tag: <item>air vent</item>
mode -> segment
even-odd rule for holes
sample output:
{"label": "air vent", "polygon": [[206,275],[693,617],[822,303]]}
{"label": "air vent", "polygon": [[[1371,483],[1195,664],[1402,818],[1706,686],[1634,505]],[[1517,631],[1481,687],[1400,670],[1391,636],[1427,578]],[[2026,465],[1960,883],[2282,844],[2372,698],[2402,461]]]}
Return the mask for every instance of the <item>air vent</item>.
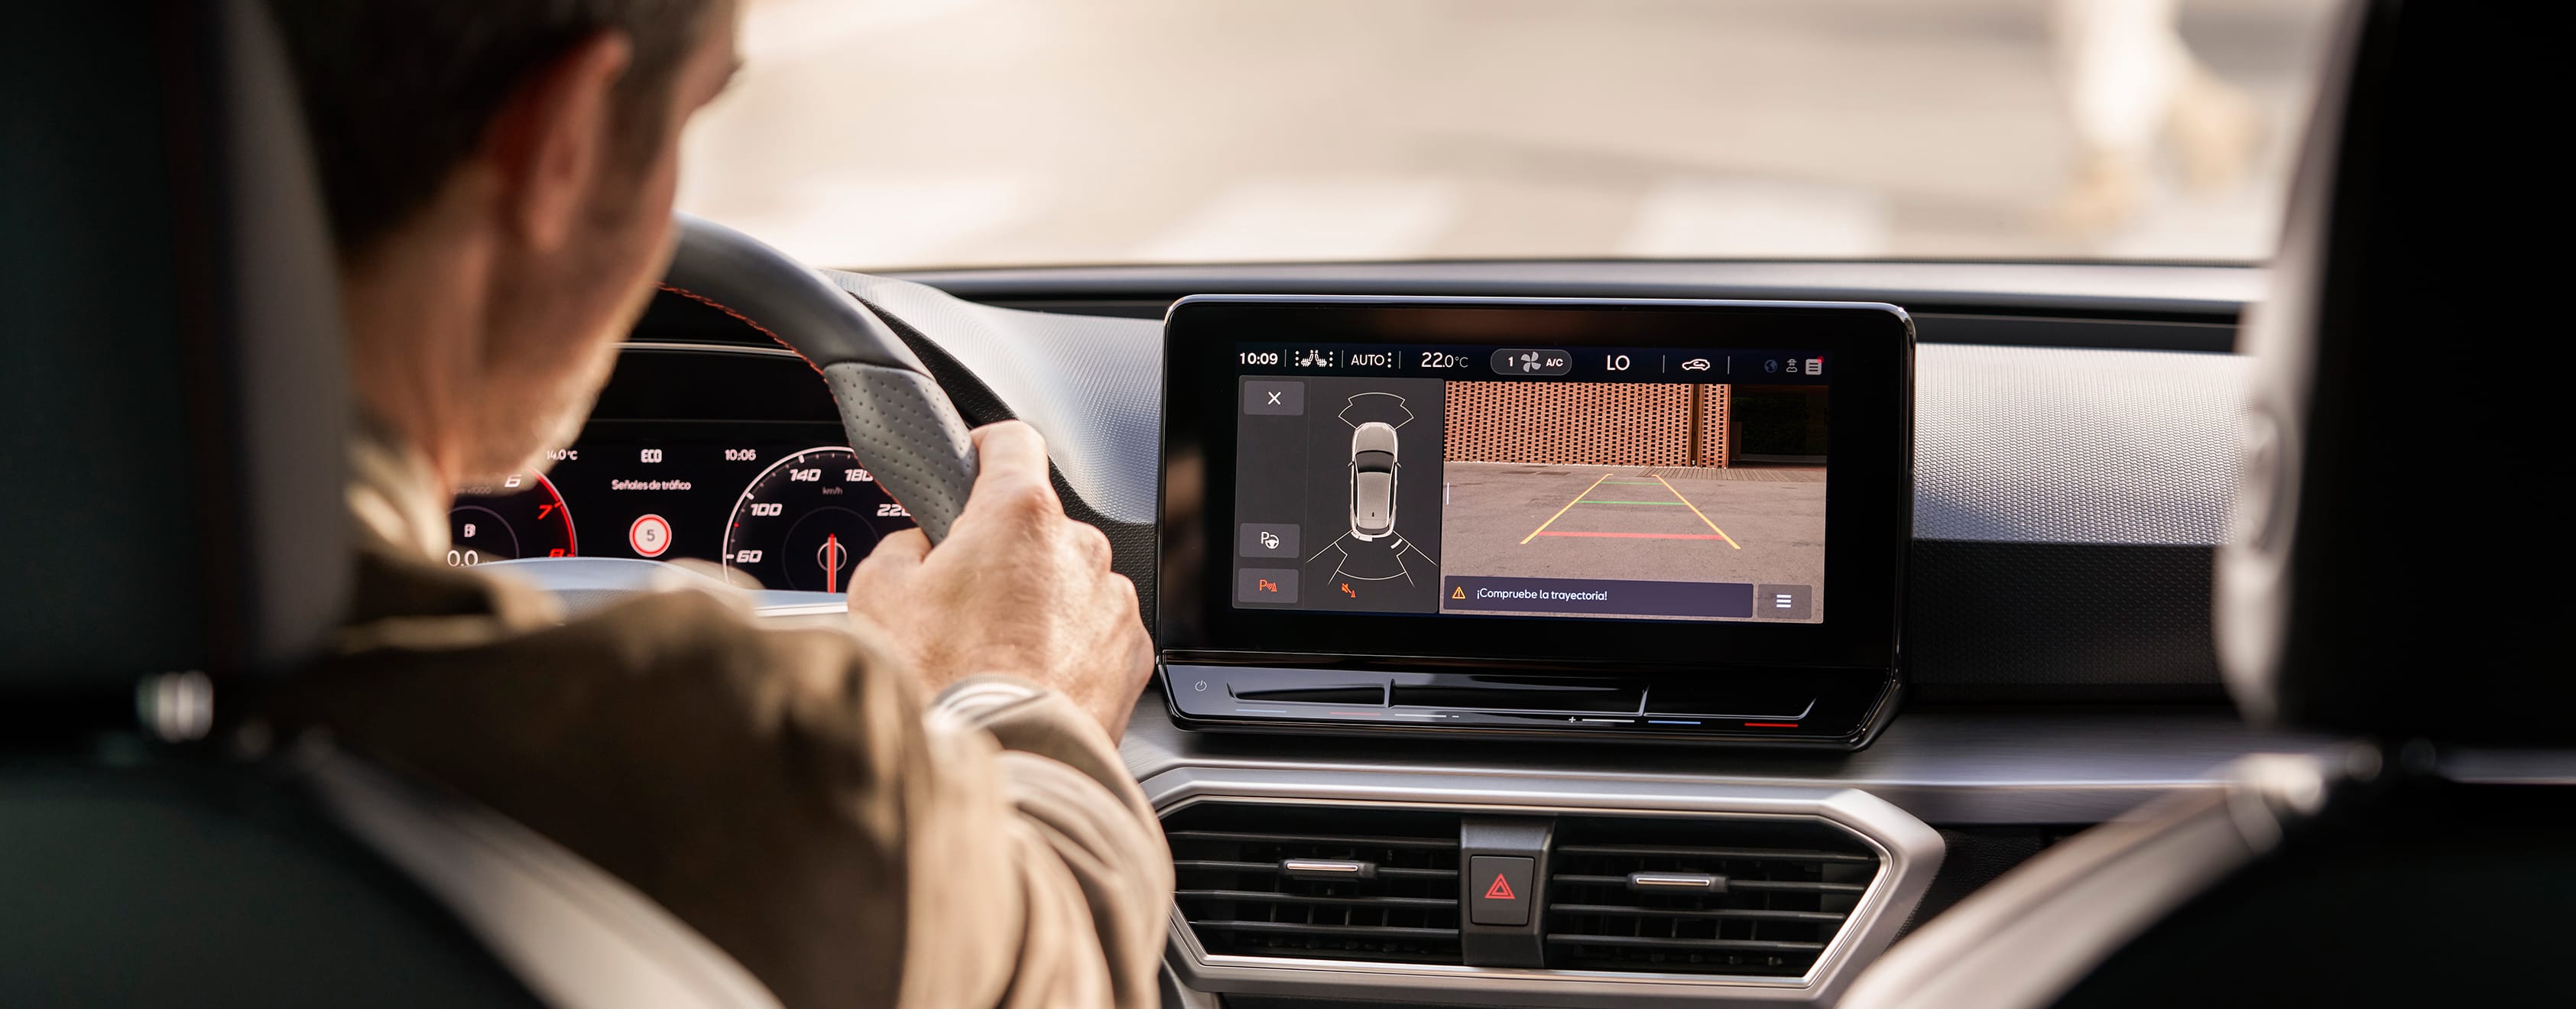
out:
{"label": "air vent", "polygon": [[1399,809],[1200,802],[1168,815],[1164,824],[1176,867],[1178,904],[1190,928],[1209,954],[1449,964],[1460,963],[1458,884],[1460,821],[1457,815]]}
{"label": "air vent", "polygon": [[1593,817],[1561,818],[1549,865],[1544,944],[1550,968],[1795,977],[1811,969],[1838,932],[1881,866],[1876,855],[1860,839],[1822,822]]}

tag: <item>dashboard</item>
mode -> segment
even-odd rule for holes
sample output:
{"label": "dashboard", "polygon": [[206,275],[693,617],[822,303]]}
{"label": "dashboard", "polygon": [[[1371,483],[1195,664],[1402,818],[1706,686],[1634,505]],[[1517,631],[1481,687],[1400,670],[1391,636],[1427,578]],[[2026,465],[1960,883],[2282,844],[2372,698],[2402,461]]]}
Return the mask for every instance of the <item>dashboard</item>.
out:
{"label": "dashboard", "polygon": [[[2160,796],[2213,787],[2230,761],[2257,752],[2324,752],[2333,741],[2246,726],[2224,703],[2209,627],[2211,551],[2225,536],[2246,360],[2229,351],[2239,306],[2261,286],[2260,270],[1973,264],[1385,264],[982,271],[888,277],[824,275],[891,321],[971,424],[1019,418],[1045,435],[1067,511],[1107,534],[1166,652],[1164,679],[1139,703],[1121,755],[1165,821],[1181,888],[1168,951],[1166,1006],[1316,1005],[1305,998],[1418,1004],[1665,1005],[1715,997],[1741,1004],[1822,1005],[1906,929],[2070,833]],[[1863,385],[1845,385],[1849,349],[1801,342],[1640,341],[1598,346],[1524,339],[1273,338],[1165,330],[1181,298],[1207,291],[1262,296],[1767,299],[1888,303],[1913,326],[1910,461],[1886,535],[1902,565],[1869,572],[1832,568],[1861,518],[1826,514],[1831,542],[1774,555],[1769,569],[1688,566],[1669,550],[1582,569],[1451,572],[1452,461],[1542,468],[1585,463],[1467,458],[1427,421],[1382,411],[1345,420],[1366,383],[1452,380],[1366,369],[1493,373],[1500,351],[1569,351],[1565,374],[1544,379],[1615,384],[1616,358],[1709,367],[1814,360],[1836,411]],[[591,422],[540,478],[459,500],[455,533],[487,507],[509,528],[471,561],[557,548],[576,556],[700,561],[743,586],[828,593],[869,545],[910,523],[848,456],[824,382],[806,363],[724,312],[665,297],[636,329]],[[1825,629],[1854,612],[1856,588],[1892,578],[1884,665],[1699,676],[1697,691],[1674,691],[1669,662],[1642,662],[1635,641]],[[1786,620],[1648,608],[1494,613],[1444,579],[1570,578],[1809,588],[1789,595]],[[1707,487],[1659,467],[1623,477],[1638,496],[1557,495],[1515,534],[1643,532],[1691,547],[1747,533],[1706,513]],[[1397,713],[1399,687],[1419,696],[1442,675],[1544,700],[1488,725],[1510,740],[1294,724],[1228,725],[1217,705]],[[1763,716],[1841,709],[1842,721],[1802,744],[1522,733],[1532,722],[1647,721],[1660,689],[1690,703]],[[1418,538],[1444,570],[1396,601],[1339,596],[1352,555]],[[1870,455],[1839,428],[1814,445],[1747,452],[1794,481],[1829,458],[1838,494],[1855,459]],[[1658,897],[1587,881],[1698,867],[1770,889]],[[1776,916],[1758,934],[1697,935],[1673,928],[1675,912]],[[1293,449],[1326,463],[1264,491],[1276,473],[1216,457]],[[1362,543],[1317,577],[1260,558]],[[1228,417],[1193,461],[1173,408]],[[1493,891],[1530,892],[1541,910],[1516,920],[1484,917]],[[1378,879],[1320,882],[1290,876],[1289,863],[1381,870]],[[1210,636],[1209,628],[1304,619],[1272,638]],[[1529,626],[1512,648],[1430,647]],[[1682,402],[1709,403],[1703,369],[1678,370]],[[1416,908],[1381,918],[1321,909],[1374,902]],[[1580,683],[1527,663],[1589,660]],[[1189,373],[1166,375],[1167,347],[1200,356]],[[1234,704],[1257,689],[1324,692]],[[1766,538],[1816,516],[1788,508]],[[1641,863],[1635,839],[1681,854]],[[1466,870],[1504,864],[1507,888]]]}
{"label": "dashboard", "polygon": [[[1287,296],[1331,290],[1400,298],[1462,291],[1472,295],[1882,301],[1904,309],[1916,330],[1913,459],[1901,613],[1901,677],[1914,703],[2224,703],[2208,631],[2208,574],[2213,547],[2224,537],[2237,411],[2249,371],[2227,347],[2239,303],[2259,288],[2259,270],[2235,268],[1920,264],[1642,264],[1387,264],[1349,267],[1127,268],[985,271],[895,277],[826,274],[879,310],[927,324],[903,333],[970,423],[1022,418],[1044,433],[1068,511],[1109,534],[1117,568],[1137,584],[1145,612],[1169,611],[1158,510],[1164,490],[1164,313],[1187,291],[1228,290]],[[666,296],[650,306],[586,428],[534,487],[508,488],[510,537],[475,560],[561,548],[576,556],[702,560],[764,587],[819,591],[831,585],[836,541],[860,548],[906,524],[899,502],[879,501],[832,449],[845,445],[825,384],[805,362],[723,312]],[[737,519],[765,519],[780,542],[821,529],[820,545],[727,544]],[[1397,527],[1416,521],[1409,493],[1438,485],[1410,479],[1421,455],[1396,452]],[[780,486],[770,467],[805,452],[808,464],[779,471],[842,479],[840,488]],[[1624,638],[1600,635],[1579,648],[1603,659],[1625,655]],[[1259,380],[1236,361],[1218,381]],[[1571,620],[1566,634],[1612,621]],[[832,527],[795,525],[821,511]],[[1816,584],[1785,576],[1751,584]]]}

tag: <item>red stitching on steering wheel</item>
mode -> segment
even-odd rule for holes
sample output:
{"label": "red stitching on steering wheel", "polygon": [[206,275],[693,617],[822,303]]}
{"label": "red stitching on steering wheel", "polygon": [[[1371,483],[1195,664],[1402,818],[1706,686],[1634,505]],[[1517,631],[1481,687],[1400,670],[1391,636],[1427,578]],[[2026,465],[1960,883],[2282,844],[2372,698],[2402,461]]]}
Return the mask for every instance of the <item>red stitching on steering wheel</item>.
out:
{"label": "red stitching on steering wheel", "polygon": [[656,283],[660,290],[678,295],[715,309],[755,330],[796,355],[819,374],[823,371],[796,348],[773,331],[746,315],[714,299],[690,290],[667,283]]}

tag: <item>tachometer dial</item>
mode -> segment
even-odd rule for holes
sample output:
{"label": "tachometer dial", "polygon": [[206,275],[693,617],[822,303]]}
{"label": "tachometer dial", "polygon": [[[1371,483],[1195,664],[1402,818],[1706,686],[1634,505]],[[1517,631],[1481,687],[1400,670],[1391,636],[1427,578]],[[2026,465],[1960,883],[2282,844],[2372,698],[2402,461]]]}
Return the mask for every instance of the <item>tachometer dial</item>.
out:
{"label": "tachometer dial", "polygon": [[450,566],[469,566],[486,562],[533,557],[575,557],[577,544],[573,526],[560,494],[545,475],[520,471],[491,484],[466,487],[459,492],[451,508],[451,547],[444,558]]}
{"label": "tachometer dial", "polygon": [[915,525],[908,513],[880,488],[874,477],[847,447],[812,448],[777,460],[750,483],[736,503],[726,527],[721,557],[726,567],[742,571],[769,588],[829,592],[846,591],[849,574],[883,536]]}

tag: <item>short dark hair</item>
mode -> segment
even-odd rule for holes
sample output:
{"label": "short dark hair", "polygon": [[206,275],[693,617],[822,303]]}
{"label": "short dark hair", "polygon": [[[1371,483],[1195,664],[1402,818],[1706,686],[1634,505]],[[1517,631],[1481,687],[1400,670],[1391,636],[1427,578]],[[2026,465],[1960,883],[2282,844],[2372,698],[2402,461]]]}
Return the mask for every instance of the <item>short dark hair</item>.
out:
{"label": "short dark hair", "polygon": [[634,55],[614,98],[621,150],[642,154],[663,142],[658,111],[667,102],[678,70],[723,0],[267,0],[295,72],[336,244],[344,256],[362,251],[423,208],[481,140],[504,100],[528,77],[588,37],[613,29],[630,37]]}

